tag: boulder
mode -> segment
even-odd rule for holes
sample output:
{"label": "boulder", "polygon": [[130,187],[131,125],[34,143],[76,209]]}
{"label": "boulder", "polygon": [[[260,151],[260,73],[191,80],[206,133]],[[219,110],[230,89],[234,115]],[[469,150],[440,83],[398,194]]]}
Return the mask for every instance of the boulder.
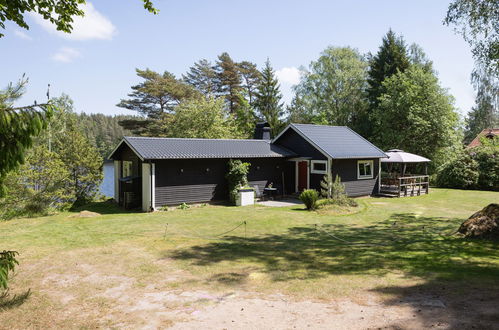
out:
{"label": "boulder", "polygon": [[458,230],[458,232],[462,234],[466,237],[473,238],[478,238],[499,239],[499,204],[493,203],[487,206],[481,210],[477,212],[470,217],[464,222],[463,222]]}

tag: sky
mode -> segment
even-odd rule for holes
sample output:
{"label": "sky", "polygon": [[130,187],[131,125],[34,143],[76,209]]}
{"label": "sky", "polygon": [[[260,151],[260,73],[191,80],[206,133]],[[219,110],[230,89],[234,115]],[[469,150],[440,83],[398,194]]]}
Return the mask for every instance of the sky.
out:
{"label": "sky", "polygon": [[452,28],[442,24],[449,2],[442,0],[396,0],[304,1],[256,0],[250,1],[228,0],[195,1],[187,0],[153,0],[160,12],[156,16],[144,10],[140,0],[96,0],[87,2],[85,18],[76,18],[73,34],[64,34],[36,15],[26,15],[30,30],[23,29],[12,23],[6,23],[5,37],[0,39],[0,88],[6,87],[9,82],[16,82],[24,74],[30,79],[22,104],[46,101],[47,84],[51,84],[50,93],[52,97],[66,93],[73,99],[77,112],[113,114],[134,114],[130,111],[115,106],[121,99],[126,98],[131,86],[140,82],[134,68],[148,68],[161,72],[168,70],[179,77],[195,62],[203,58],[213,61],[223,52],[228,52],[235,61],[250,60],[261,68],[268,57],[277,72],[285,102],[289,102],[293,95],[292,86],[300,80],[298,68],[308,66],[327,46],[349,46],[357,49],[362,53],[376,53],[389,27],[404,38],[407,44],[418,43],[433,62],[442,86],[455,98],[455,104],[462,116],[470,110],[474,102],[474,92],[470,82],[473,61],[469,45]]}

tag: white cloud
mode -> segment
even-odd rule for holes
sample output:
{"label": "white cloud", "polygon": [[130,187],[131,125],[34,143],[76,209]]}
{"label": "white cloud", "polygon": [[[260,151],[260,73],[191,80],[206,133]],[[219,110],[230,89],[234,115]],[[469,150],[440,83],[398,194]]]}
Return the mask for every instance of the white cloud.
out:
{"label": "white cloud", "polygon": [[69,63],[76,59],[77,58],[81,57],[81,53],[75,49],[67,47],[63,47],[59,49],[59,51],[52,56],[52,59],[56,61],[65,63]]}
{"label": "white cloud", "polygon": [[37,24],[50,33],[55,34],[63,38],[73,40],[89,40],[93,39],[108,40],[112,39],[112,38],[116,32],[116,28],[111,21],[95,9],[92,3],[88,2],[80,7],[86,12],[84,17],[76,16],[74,18],[74,22],[72,23],[73,29],[71,33],[66,33],[59,31],[57,31],[55,26],[38,14],[31,14]]}
{"label": "white cloud", "polygon": [[285,67],[281,69],[276,71],[276,75],[281,84],[295,85],[299,83],[300,79],[300,71],[298,68],[294,67]]}
{"label": "white cloud", "polygon": [[18,37],[25,40],[31,40],[29,41],[34,40],[24,32],[20,30],[16,30],[18,29],[14,30],[14,34]]}

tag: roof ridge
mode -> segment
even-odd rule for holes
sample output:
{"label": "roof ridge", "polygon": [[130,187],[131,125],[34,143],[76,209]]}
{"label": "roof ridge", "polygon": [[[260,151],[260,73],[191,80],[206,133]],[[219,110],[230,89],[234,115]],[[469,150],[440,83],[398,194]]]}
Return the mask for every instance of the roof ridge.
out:
{"label": "roof ridge", "polygon": [[263,142],[270,143],[270,140],[256,139],[224,139],[202,138],[180,138],[158,137],[149,137],[139,136],[141,137],[133,136],[125,136],[122,138],[129,139],[147,139],[168,140],[179,140],[200,141],[235,141],[256,142]]}

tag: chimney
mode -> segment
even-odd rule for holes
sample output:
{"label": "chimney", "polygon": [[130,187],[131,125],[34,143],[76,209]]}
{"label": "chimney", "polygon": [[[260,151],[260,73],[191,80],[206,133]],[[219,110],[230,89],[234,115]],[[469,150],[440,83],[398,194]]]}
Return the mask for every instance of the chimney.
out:
{"label": "chimney", "polygon": [[271,140],[271,131],[270,127],[266,127],[268,126],[264,127],[263,128],[262,135],[262,139],[265,140]]}
{"label": "chimney", "polygon": [[270,131],[270,127],[268,123],[266,122],[260,122],[256,124],[253,138],[256,139],[270,140],[271,138]]}

